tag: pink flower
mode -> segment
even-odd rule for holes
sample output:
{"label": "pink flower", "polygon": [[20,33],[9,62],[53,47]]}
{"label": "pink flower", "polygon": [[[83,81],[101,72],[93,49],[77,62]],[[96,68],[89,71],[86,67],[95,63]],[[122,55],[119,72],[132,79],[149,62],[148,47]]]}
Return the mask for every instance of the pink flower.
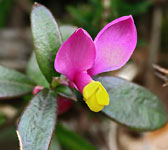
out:
{"label": "pink flower", "polygon": [[92,39],[88,33],[84,29],[80,28],[75,31],[63,44],[60,48],[56,56],[55,63],[55,68],[57,72],[61,73],[67,77],[83,95],[85,101],[89,108],[93,111],[97,112],[103,109],[104,105],[109,105],[109,98],[108,94],[105,89],[100,82],[94,81],[91,77],[100,73],[110,71],[116,70],[122,67],[128,61],[132,54],[136,46],[137,41],[137,37],[136,28],[132,16],[129,16],[125,16],[117,19],[108,24],[99,32],[94,41]]}

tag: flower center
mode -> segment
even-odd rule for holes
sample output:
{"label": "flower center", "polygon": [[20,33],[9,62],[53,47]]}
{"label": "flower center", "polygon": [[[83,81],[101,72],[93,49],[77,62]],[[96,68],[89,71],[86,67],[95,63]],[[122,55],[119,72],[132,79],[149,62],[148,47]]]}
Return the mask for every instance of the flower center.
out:
{"label": "flower center", "polygon": [[84,99],[86,103],[91,110],[95,112],[101,111],[104,107],[104,105],[108,105],[109,103],[109,96],[106,90],[100,82],[96,81],[92,81],[84,87],[83,92]]}

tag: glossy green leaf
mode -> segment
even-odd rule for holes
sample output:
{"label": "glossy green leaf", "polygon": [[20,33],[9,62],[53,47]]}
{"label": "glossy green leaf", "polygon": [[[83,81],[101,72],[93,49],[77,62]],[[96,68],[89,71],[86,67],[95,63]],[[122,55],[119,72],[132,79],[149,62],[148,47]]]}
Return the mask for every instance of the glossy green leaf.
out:
{"label": "glossy green leaf", "polygon": [[51,90],[45,89],[41,91],[36,95],[34,97],[31,101],[29,105],[24,112],[20,120],[18,127],[19,138],[21,147],[25,150],[48,150],[52,135],[55,127],[56,120],[57,114],[56,116],[57,106],[57,102],[56,97],[53,91]]}
{"label": "glossy green leaf", "polygon": [[34,41],[35,51],[38,64],[40,69],[49,83],[51,83],[53,76],[58,76],[59,74],[55,71],[54,66],[54,60],[57,52],[62,42],[62,38],[57,24],[54,18],[50,12],[47,8],[39,4],[35,3],[31,14],[31,21],[32,33]]}
{"label": "glossy green leaf", "polygon": [[69,25],[64,25],[60,26],[60,31],[62,36],[63,42],[67,40],[75,31],[77,28],[77,27]]}
{"label": "glossy green leaf", "polygon": [[[35,54],[33,53],[28,63],[26,71],[28,76],[32,79],[34,80],[34,81],[37,85],[41,85],[45,87],[49,87],[49,83],[48,82],[42,73],[38,65]],[[61,26],[60,27],[60,31],[64,42],[77,28],[75,26],[67,25],[63,25]]]}
{"label": "glossy green leaf", "polygon": [[40,70],[36,60],[35,54],[33,53],[28,63],[26,71],[27,75],[32,79],[33,79],[33,80],[37,85],[41,85],[45,87],[49,87],[49,83],[48,82]]}
{"label": "glossy green leaf", "polygon": [[153,130],[162,127],[167,121],[167,115],[163,106],[157,96],[153,95],[151,92],[144,88],[138,85],[116,77],[98,77],[96,80],[100,81],[106,89],[109,95],[110,99],[110,104],[103,109],[102,112],[104,112],[107,116],[121,124],[125,125],[131,128],[143,131],[148,130]]}
{"label": "glossy green leaf", "polygon": [[69,130],[64,127],[59,123],[58,123],[56,127],[56,131],[55,133],[59,142],[61,145],[62,146],[66,149],[71,150],[95,150],[96,148],[90,144],[80,136],[77,134]]}
{"label": "glossy green leaf", "polygon": [[63,85],[59,85],[59,87],[58,85],[56,89],[55,89],[58,94],[59,95],[66,98],[71,99],[75,101],[77,101],[77,98],[75,93],[70,87]]}
{"label": "glossy green leaf", "polygon": [[21,96],[29,93],[32,92],[34,86],[34,82],[33,81],[23,74],[14,70],[4,67],[5,66],[0,66],[0,99],[7,99],[9,98]]}

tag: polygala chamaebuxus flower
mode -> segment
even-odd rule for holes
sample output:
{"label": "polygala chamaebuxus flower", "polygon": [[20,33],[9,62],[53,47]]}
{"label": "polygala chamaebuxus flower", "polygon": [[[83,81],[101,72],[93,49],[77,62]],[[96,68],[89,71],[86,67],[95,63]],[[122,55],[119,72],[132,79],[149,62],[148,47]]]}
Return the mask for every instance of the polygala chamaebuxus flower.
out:
{"label": "polygala chamaebuxus flower", "polygon": [[124,16],[117,19],[113,21],[108,24],[99,32],[94,41],[92,39],[88,33],[84,29],[80,28],[75,31],[62,45],[59,50],[56,56],[55,63],[55,68],[57,72],[61,73],[66,76],[83,95],[85,101],[88,106],[92,111],[97,112],[103,109],[105,105],[109,105],[109,96],[106,90],[101,83],[92,79],[92,76],[99,74],[99,73],[116,70],[122,67],[128,61],[132,54],[136,46],[137,40],[137,34],[136,29],[133,18],[130,14],[129,16]]}

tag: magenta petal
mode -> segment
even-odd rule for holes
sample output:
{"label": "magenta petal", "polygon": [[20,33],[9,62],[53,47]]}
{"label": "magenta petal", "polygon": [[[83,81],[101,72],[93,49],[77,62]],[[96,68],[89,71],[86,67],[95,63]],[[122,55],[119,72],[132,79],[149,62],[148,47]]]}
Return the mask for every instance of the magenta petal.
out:
{"label": "magenta petal", "polygon": [[137,34],[135,25],[132,17],[131,15],[129,16],[125,16],[117,19],[108,24],[99,32],[94,41],[96,49],[96,58],[95,62],[93,66],[89,71],[90,76],[91,75],[95,75],[102,72],[112,71],[120,68],[128,61],[132,54],[136,46],[137,40]]}
{"label": "magenta petal", "polygon": [[57,72],[61,73],[66,76],[71,80],[75,80],[75,77],[77,73],[81,72],[86,71],[92,67],[95,60],[96,52],[95,48],[94,43],[90,36],[86,31],[81,28],[77,29],[79,30],[76,30],[60,48],[56,56],[55,63],[55,68]]}
{"label": "magenta petal", "polygon": [[41,91],[44,87],[40,85],[38,85],[34,87],[32,94],[34,95]]}

